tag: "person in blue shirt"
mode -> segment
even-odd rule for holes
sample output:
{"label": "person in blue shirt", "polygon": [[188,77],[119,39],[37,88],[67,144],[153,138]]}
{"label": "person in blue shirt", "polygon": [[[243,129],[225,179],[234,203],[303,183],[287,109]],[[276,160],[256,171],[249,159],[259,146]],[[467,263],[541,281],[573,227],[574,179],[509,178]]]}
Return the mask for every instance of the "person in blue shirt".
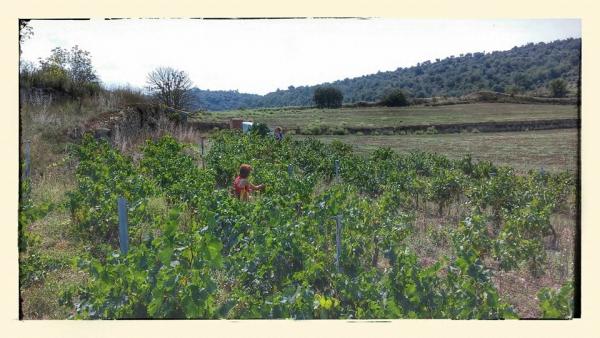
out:
{"label": "person in blue shirt", "polygon": [[274,136],[277,141],[281,141],[283,139],[284,135],[281,127],[277,126],[274,131]]}

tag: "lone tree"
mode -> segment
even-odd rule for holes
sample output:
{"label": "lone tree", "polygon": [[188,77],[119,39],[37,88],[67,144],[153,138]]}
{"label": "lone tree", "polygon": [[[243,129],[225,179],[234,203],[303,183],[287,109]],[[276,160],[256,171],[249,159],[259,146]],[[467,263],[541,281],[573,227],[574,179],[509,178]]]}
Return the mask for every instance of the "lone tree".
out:
{"label": "lone tree", "polygon": [[381,104],[388,107],[396,107],[406,106],[410,105],[403,91],[399,89],[394,89],[385,95],[381,101]]}
{"label": "lone tree", "polygon": [[157,100],[166,106],[177,109],[182,109],[188,106],[192,97],[190,91],[193,84],[186,72],[174,69],[170,67],[159,67],[148,74],[147,81],[148,89]]}
{"label": "lone tree", "polygon": [[76,45],[71,48],[70,54],[69,52],[68,57],[69,70],[72,80],[75,86],[83,86],[88,83],[98,82],[98,78],[92,65],[92,62],[90,52],[81,49]]}
{"label": "lone tree", "polygon": [[565,97],[567,94],[567,86],[566,82],[562,79],[556,79],[552,81],[551,81],[549,85],[549,88],[551,92],[551,96],[556,98]]}
{"label": "lone tree", "polygon": [[320,87],[315,90],[314,94],[313,99],[318,108],[338,108],[342,106],[343,96],[342,92],[338,89],[334,87]]}

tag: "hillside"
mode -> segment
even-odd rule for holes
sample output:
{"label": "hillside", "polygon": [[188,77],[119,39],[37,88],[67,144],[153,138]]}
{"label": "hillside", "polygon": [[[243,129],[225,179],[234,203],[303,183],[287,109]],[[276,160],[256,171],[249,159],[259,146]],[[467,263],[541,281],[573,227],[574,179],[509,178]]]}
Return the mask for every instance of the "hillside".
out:
{"label": "hillside", "polygon": [[262,96],[255,94],[240,93],[237,91],[220,91],[202,90],[198,88],[192,88],[193,101],[193,109],[225,110],[237,109],[241,107],[258,107],[261,100]]}
{"label": "hillside", "polygon": [[[413,97],[458,96],[481,90],[490,90],[498,92],[544,96],[548,94],[548,85],[551,80],[561,78],[568,82],[569,95],[576,95],[579,76],[581,39],[569,39],[545,43],[529,44],[506,51],[497,51],[489,53],[480,52],[423,62],[415,66],[348,79],[320,85],[332,85],[340,89],[344,95],[344,103],[363,101],[377,101],[391,88],[401,88]],[[245,94],[234,91],[208,91],[196,89],[191,109],[224,110],[242,108],[312,105],[312,94],[319,85],[311,86],[290,87],[286,90],[278,90],[265,95]]]}

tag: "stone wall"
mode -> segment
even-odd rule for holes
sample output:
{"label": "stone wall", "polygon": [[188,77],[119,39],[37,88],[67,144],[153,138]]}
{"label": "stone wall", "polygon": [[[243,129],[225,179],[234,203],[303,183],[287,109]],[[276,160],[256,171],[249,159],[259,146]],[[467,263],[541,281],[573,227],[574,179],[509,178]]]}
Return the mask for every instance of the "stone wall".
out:
{"label": "stone wall", "polygon": [[155,130],[158,126],[159,120],[165,117],[165,110],[156,105],[145,104],[134,107],[128,107],[117,111],[107,112],[101,114],[89,120],[84,125],[74,129],[69,132],[69,136],[73,139],[80,139],[85,133],[89,133],[98,138],[107,138],[113,142],[118,138],[128,138],[135,137],[143,132]]}

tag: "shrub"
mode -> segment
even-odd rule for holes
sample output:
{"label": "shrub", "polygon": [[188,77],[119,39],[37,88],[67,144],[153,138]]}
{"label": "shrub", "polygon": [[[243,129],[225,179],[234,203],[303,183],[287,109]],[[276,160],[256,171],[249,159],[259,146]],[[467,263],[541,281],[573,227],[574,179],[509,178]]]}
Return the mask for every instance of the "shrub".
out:
{"label": "shrub", "polygon": [[425,132],[427,134],[436,134],[438,133],[437,129],[433,126],[429,126]]}
{"label": "shrub", "polygon": [[[82,234],[87,235],[91,238],[101,238],[110,243],[116,243],[118,236],[116,229],[118,223],[117,202],[118,197],[124,197],[130,205],[129,218],[131,224],[140,224],[146,221],[145,206],[148,198],[155,190],[154,185],[145,177],[138,174],[131,158],[123,155],[104,140],[96,140],[86,133],[81,145],[74,147],[74,154],[79,161],[75,175],[77,188],[68,194],[72,220]],[[130,230],[135,232],[134,226]]]}
{"label": "shrub", "polygon": [[320,135],[324,133],[328,128],[324,126],[315,124],[311,124],[307,126],[308,127],[302,129],[301,134],[310,135]]}
{"label": "shrub", "polygon": [[508,94],[512,97],[521,93],[522,93],[522,89],[517,86],[513,85],[508,85],[505,89],[505,91],[504,92]]}
{"label": "shrub", "polygon": [[331,130],[331,132],[332,134],[337,135],[346,135],[348,134],[348,130],[344,128],[338,127],[336,127]]}
{"label": "shrub", "polygon": [[549,87],[551,94],[552,97],[558,98],[565,97],[567,94],[567,85],[565,81],[561,79],[555,79],[549,83]]}
{"label": "shrub", "polygon": [[77,267],[86,272],[92,277],[90,281],[78,289],[68,289],[63,292],[60,302],[73,307],[73,296],[77,293],[78,303],[75,318],[89,319],[128,318],[212,318],[216,317],[215,295],[217,288],[214,278],[214,271],[222,266],[221,243],[208,233],[203,233],[195,227],[191,232],[178,231],[178,211],[173,209],[165,220],[158,224],[162,233],[155,238],[149,238],[138,245],[132,247],[128,254],[122,256],[117,253],[113,253],[102,260],[86,257],[77,257]]}
{"label": "shrub", "polygon": [[570,319],[573,315],[573,306],[574,300],[573,287],[572,283],[568,282],[563,285],[558,291],[547,288],[542,288],[537,295],[540,302],[540,307],[542,311],[542,317],[548,319]]}
{"label": "shrub", "polygon": [[256,124],[255,122],[249,130],[250,133],[255,135],[266,136],[270,133],[270,129],[269,128],[266,124],[258,122]]}
{"label": "shrub", "polygon": [[343,99],[343,95],[341,91],[334,87],[320,87],[315,90],[314,94],[313,99],[318,108],[337,108],[341,107]]}
{"label": "shrub", "polygon": [[407,100],[406,96],[402,90],[397,89],[390,92],[386,95],[384,97],[381,101],[381,104],[385,106],[391,107],[395,107],[408,106],[409,104],[408,100]]}
{"label": "shrub", "polygon": [[100,93],[102,89],[92,64],[90,52],[80,49],[76,45],[70,50],[63,49],[59,47],[53,49],[51,55],[45,59],[41,59],[38,67],[30,63],[24,65],[20,70],[20,86],[27,89],[36,88],[66,94],[74,98],[81,98],[87,96],[91,96]]}

